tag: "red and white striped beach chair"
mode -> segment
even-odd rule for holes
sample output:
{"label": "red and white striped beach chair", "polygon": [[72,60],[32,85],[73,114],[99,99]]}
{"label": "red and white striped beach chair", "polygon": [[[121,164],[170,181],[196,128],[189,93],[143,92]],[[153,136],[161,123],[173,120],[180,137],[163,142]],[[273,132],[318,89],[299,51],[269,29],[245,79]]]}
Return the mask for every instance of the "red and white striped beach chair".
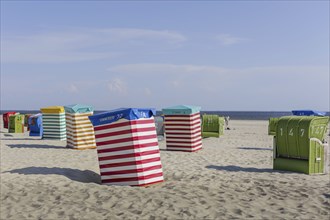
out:
{"label": "red and white striped beach chair", "polygon": [[171,150],[193,152],[202,149],[201,125],[200,114],[200,108],[195,106],[175,106],[173,107],[162,109],[165,116],[165,124],[166,144],[167,150]]}
{"label": "red and white striped beach chair", "polygon": [[113,111],[94,115],[89,117],[94,127],[95,137],[102,184],[115,185],[144,186],[164,181],[159,148],[154,119],[153,116],[155,111],[148,109],[119,109]]}

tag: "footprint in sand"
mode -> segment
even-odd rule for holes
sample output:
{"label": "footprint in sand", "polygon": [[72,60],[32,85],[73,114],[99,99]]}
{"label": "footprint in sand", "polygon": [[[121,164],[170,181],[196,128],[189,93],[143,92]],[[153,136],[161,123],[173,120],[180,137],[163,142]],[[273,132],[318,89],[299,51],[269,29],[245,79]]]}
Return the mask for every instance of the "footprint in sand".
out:
{"label": "footprint in sand", "polygon": [[238,215],[242,215],[242,210],[240,209],[234,209],[234,213]]}

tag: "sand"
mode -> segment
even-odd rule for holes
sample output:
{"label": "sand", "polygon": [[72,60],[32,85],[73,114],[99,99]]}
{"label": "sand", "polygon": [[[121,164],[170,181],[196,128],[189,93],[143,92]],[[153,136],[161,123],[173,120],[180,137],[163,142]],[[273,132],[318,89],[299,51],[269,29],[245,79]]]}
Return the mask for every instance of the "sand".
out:
{"label": "sand", "polygon": [[23,134],[9,134],[6,129],[1,128],[1,219],[128,219],[314,219],[330,219],[330,175],[309,175],[291,172],[277,171],[272,170],[272,137],[267,135],[268,121],[230,120],[230,127],[221,138],[208,138],[203,140],[203,150],[194,153],[165,151],[165,141],[159,141],[165,182],[147,188],[143,187],[115,186],[100,185],[100,180],[98,162],[96,150],[80,150],[66,149],[66,141],[57,141],[41,140],[35,137],[29,137],[27,132]]}

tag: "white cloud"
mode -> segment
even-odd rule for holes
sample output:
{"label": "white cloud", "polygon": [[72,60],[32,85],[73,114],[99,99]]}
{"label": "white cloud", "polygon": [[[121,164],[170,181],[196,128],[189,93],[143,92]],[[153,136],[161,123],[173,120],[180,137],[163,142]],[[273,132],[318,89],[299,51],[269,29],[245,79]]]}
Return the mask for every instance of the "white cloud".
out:
{"label": "white cloud", "polygon": [[114,28],[112,29],[98,29],[97,32],[104,34],[110,37],[110,40],[115,41],[120,41],[135,40],[139,39],[145,41],[151,40],[155,40],[167,42],[172,43],[178,43],[186,41],[186,37],[181,34],[174,31],[164,30],[152,30],[146,29],[124,28]]}
{"label": "white cloud", "polygon": [[151,96],[152,94],[152,93],[151,89],[147,88],[144,88],[144,94],[147,96]]}
{"label": "white cloud", "polygon": [[216,38],[222,45],[227,46],[232,45],[243,42],[247,40],[246,38],[235,37],[229,34],[220,34],[216,36]]}
{"label": "white cloud", "polygon": [[[159,63],[143,63],[139,64],[131,64],[114,66],[108,69],[109,70],[126,77],[131,92],[134,91],[142,84],[148,84],[153,90],[154,97],[161,97],[158,106],[172,105],[174,101],[177,103],[195,103],[210,109],[224,109],[231,110],[235,109],[246,110],[262,110],[257,106],[264,106],[263,108],[267,110],[283,110],[286,104],[290,110],[290,105],[300,106],[307,105],[317,109],[324,109],[328,104],[324,101],[329,99],[329,67],[325,66],[271,66],[239,68],[224,68],[219,66],[205,65],[197,65],[187,64],[183,65]],[[308,88],[317,88],[317,92],[312,92]]]}
{"label": "white cloud", "polygon": [[173,31],[163,30],[133,29],[124,28],[110,29],[102,29],[84,28],[74,29],[69,30],[55,31],[49,32],[46,31],[28,35],[22,35],[12,34],[14,35],[2,34],[1,47],[1,62],[7,62],[50,63],[56,63],[82,61],[106,59],[109,59],[119,55],[125,50],[132,51],[134,46],[153,49],[157,51],[159,48],[163,48],[173,44],[176,45],[183,42],[187,39],[181,34]]}
{"label": "white cloud", "polygon": [[109,90],[112,92],[118,93],[121,94],[126,94],[127,92],[127,86],[125,82],[121,79],[117,78],[113,78],[115,79],[110,80],[107,85]]}
{"label": "white cloud", "polygon": [[[202,106],[202,110],[286,110],[296,108],[310,108],[322,110],[329,110],[329,66],[272,66],[240,68],[224,68],[220,66],[187,64],[182,65],[167,63],[139,63],[111,67],[109,70],[116,70],[116,74],[97,72],[90,76],[78,79],[74,76],[67,76],[66,81],[56,82],[54,75],[44,74],[34,78],[42,81],[33,82],[33,86],[24,92],[39,99],[33,104],[25,102],[19,104],[25,108],[35,105],[37,107],[57,104],[64,104],[80,102],[92,104],[97,109],[110,109],[125,106],[152,106],[159,109],[176,104],[189,104]],[[21,78],[13,74],[2,74],[1,90],[3,97],[2,104],[8,109],[11,102],[11,97],[16,96],[22,93],[22,89],[15,89],[11,86],[14,82],[19,85],[14,88],[24,88],[23,83],[32,77],[23,73]],[[73,93],[78,90],[79,96],[64,95],[70,86]],[[103,102],[110,97],[114,98],[112,102]],[[17,82],[17,78],[24,79]],[[45,91],[40,94],[40,90]],[[46,99],[49,103],[44,103]]]}
{"label": "white cloud", "polygon": [[170,83],[173,87],[178,88],[180,87],[181,83],[179,80],[174,80],[171,82]]}
{"label": "white cloud", "polygon": [[158,63],[141,63],[139,64],[132,64],[120,65],[108,68],[107,70],[111,72],[118,73],[124,73],[147,74],[169,74],[176,73],[174,74],[196,73],[224,73],[228,71],[229,70],[221,67],[214,66],[192,65],[191,64],[185,65],[168,64]]}
{"label": "white cloud", "polygon": [[68,90],[70,93],[78,93],[78,89],[76,85],[74,84],[70,84]]}
{"label": "white cloud", "polygon": [[[179,65],[175,64],[157,63],[138,63],[136,64],[131,64],[119,65],[108,68],[107,70],[114,73],[121,74],[133,74],[138,75],[153,74],[151,75],[161,74],[162,76],[167,75],[171,75],[182,76],[182,74],[197,74],[206,76],[219,75],[226,76],[234,74],[237,75],[249,75],[260,74],[264,75],[269,74],[291,74],[303,76],[304,75],[310,75],[311,78],[316,73],[328,75],[329,67],[325,66],[270,66],[258,67],[236,68],[225,68],[217,66],[207,65],[199,65],[187,64]],[[176,84],[179,82],[173,81],[172,84]]]}
{"label": "white cloud", "polygon": [[69,33],[45,33],[27,36],[9,37],[4,37],[1,50],[2,55],[1,60],[3,62],[34,63],[55,63],[70,62],[94,60],[109,58],[114,57],[114,53],[91,50],[87,47],[97,44],[93,42],[93,37],[83,33]]}

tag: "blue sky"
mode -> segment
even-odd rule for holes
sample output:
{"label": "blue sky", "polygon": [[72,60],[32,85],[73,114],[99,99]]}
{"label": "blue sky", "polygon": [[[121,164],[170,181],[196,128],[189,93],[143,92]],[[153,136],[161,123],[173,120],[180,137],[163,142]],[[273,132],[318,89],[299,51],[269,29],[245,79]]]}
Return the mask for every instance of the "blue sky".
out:
{"label": "blue sky", "polygon": [[120,107],[152,107],[158,109],[179,104],[184,104],[201,106],[203,110],[244,111],[289,111],[293,109],[312,109],[329,111],[329,1],[234,1],[209,1],[205,2],[165,1],[152,2],[114,1],[45,1],[1,1],[1,109],[25,109],[36,110],[49,105],[89,104],[100,110],[108,110]]}

